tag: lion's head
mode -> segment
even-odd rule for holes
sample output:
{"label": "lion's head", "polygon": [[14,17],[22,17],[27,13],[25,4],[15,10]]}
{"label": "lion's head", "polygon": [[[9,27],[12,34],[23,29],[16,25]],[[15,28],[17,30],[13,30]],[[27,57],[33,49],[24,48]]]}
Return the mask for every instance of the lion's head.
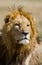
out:
{"label": "lion's head", "polygon": [[[24,11],[20,9],[19,10],[15,10],[15,11],[9,14],[5,17],[5,24],[3,30],[3,42],[8,49],[10,50],[11,48],[11,52],[12,51],[17,48],[18,49],[19,48],[20,51],[25,49],[28,48],[29,51],[33,50],[36,43],[37,32],[36,29],[34,21],[32,17],[29,13],[27,13]],[[19,46],[21,46],[21,50],[20,50]],[[17,47],[18,44],[18,48]]]}

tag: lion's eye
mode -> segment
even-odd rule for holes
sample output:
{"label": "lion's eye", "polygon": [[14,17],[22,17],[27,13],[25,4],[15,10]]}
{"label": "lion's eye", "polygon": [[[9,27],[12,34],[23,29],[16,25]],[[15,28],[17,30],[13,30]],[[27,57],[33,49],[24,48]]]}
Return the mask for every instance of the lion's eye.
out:
{"label": "lion's eye", "polygon": [[28,23],[27,26],[30,26]]}
{"label": "lion's eye", "polygon": [[21,26],[19,24],[15,24],[15,28],[19,29],[18,28]]}

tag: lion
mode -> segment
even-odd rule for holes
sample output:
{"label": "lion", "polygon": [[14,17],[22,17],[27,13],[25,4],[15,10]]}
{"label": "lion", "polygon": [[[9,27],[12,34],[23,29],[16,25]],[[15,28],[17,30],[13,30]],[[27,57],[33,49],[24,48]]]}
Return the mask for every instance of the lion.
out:
{"label": "lion", "polygon": [[37,30],[35,24],[35,22],[32,17],[30,13],[28,13],[21,9],[17,9],[7,15],[4,20],[5,21],[5,25],[3,26],[2,33],[2,37],[0,45],[1,46],[0,59],[0,64],[3,65],[30,65],[28,64],[32,65],[30,64],[31,62],[31,58],[34,53],[34,51],[37,45],[38,45],[37,42],[37,36],[38,38]]}

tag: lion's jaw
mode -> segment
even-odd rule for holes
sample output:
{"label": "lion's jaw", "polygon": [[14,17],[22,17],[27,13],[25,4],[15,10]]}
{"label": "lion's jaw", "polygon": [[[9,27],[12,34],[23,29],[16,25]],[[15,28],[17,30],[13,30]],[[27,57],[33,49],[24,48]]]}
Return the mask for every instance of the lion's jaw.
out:
{"label": "lion's jaw", "polygon": [[19,14],[16,19],[15,17],[15,21],[14,19],[12,23],[13,23],[11,34],[14,39],[16,43],[25,45],[28,44],[29,44],[30,40],[31,29],[30,24],[30,23],[27,18],[26,18],[22,15],[20,16]]}

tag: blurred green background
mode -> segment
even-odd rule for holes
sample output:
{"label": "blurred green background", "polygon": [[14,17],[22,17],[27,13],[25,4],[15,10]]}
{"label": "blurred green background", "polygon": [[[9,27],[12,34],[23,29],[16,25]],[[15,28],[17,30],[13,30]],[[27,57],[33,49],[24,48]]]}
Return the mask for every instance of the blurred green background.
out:
{"label": "blurred green background", "polygon": [[41,41],[42,39],[42,0],[0,0],[0,28],[1,30],[4,24],[4,18],[7,13],[11,11],[13,11],[11,10],[15,7],[21,6],[25,8],[24,9],[28,12],[31,13],[31,14],[35,20],[38,31],[38,36],[39,34]]}

